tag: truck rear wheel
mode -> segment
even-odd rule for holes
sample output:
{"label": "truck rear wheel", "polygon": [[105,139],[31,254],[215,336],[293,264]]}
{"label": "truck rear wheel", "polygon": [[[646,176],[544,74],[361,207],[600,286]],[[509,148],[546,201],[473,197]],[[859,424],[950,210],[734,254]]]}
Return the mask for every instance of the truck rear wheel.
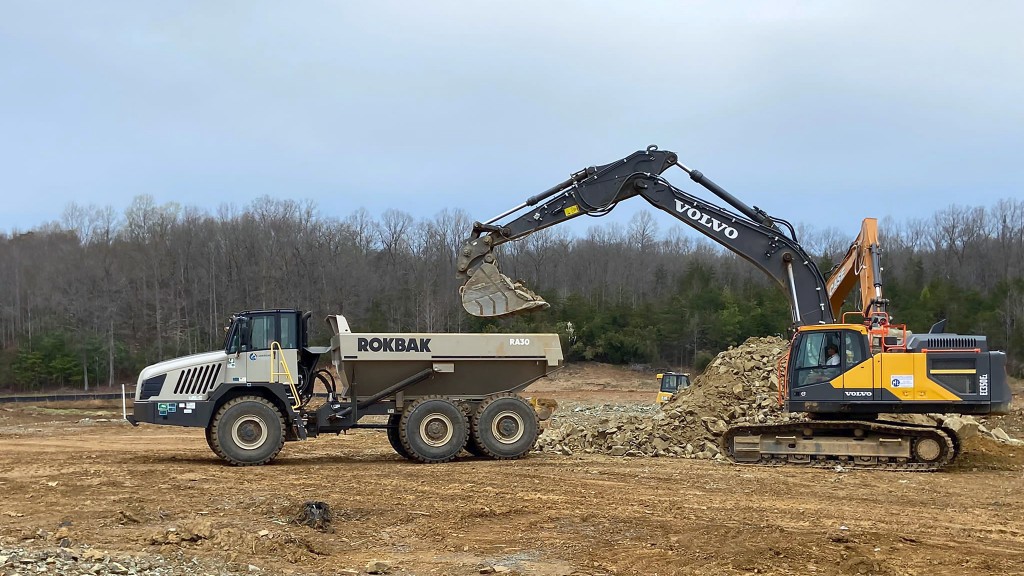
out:
{"label": "truck rear wheel", "polygon": [[270,462],[279,454],[285,442],[284,433],[285,426],[282,414],[274,404],[265,398],[257,396],[242,396],[228,401],[216,413],[208,429],[208,440],[215,453],[230,464],[238,466],[263,465]]}
{"label": "truck rear wheel", "polygon": [[400,437],[400,433],[399,429],[401,418],[401,414],[390,414],[387,425],[387,436],[390,444],[396,453],[407,459],[412,459],[411,455],[406,450],[402,444]]}
{"label": "truck rear wheel", "polygon": [[[475,437],[472,431],[472,427],[469,427],[469,435],[465,448],[466,451],[473,456],[480,457],[485,457],[486,455],[479,446]],[[470,422],[473,414],[476,410],[478,404],[474,404],[469,402],[464,402],[459,404],[460,408],[465,416],[468,422]]]}
{"label": "truck rear wheel", "polygon": [[481,403],[472,420],[473,437],[479,448],[488,456],[495,459],[514,459],[522,457],[534,447],[539,431],[539,421],[535,410],[524,400],[516,394],[501,394],[487,398]]}
{"label": "truck rear wheel", "polygon": [[468,438],[468,421],[460,408],[451,401],[442,397],[433,396],[420,399],[410,404],[404,411],[400,420],[399,431],[401,444],[413,459],[425,463],[439,463],[453,460],[465,446]]}

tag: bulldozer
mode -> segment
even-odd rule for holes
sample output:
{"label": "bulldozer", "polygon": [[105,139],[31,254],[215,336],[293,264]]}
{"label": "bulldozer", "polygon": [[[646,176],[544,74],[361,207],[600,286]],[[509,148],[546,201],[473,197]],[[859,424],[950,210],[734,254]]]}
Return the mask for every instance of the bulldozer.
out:
{"label": "bulldozer", "polygon": [[[882,290],[876,222],[869,218],[841,264],[826,278],[800,244],[792,223],[746,204],[701,173],[682,164],[676,153],[651,146],[610,163],[584,168],[563,181],[487,221],[476,222],[457,255],[457,273],[464,283],[460,290],[464,309],[474,316],[498,318],[548,308],[547,301],[519,282],[514,282],[498,270],[496,247],[582,215],[599,216],[609,213],[620,202],[638,196],[754,265],[774,281],[790,302],[792,340],[788,351],[779,362],[780,398],[789,412],[806,413],[807,419],[783,424],[733,426],[724,434],[725,454],[735,463],[862,467],[898,470],[936,470],[954,461],[961,447],[955,434],[941,427],[906,425],[879,420],[879,414],[955,413],[981,415],[1007,413],[1010,403],[1005,353],[989,349],[986,336],[946,333],[942,322],[923,335],[892,322]],[[680,168],[689,178],[726,204],[728,208],[677,188],[662,175],[670,168]],[[841,306],[857,279],[861,280],[862,310],[840,314]]]}
{"label": "bulldozer", "polygon": [[665,372],[656,374],[656,380],[659,390],[656,400],[657,404],[662,405],[670,401],[675,394],[680,390],[688,388],[691,385],[689,373]]}

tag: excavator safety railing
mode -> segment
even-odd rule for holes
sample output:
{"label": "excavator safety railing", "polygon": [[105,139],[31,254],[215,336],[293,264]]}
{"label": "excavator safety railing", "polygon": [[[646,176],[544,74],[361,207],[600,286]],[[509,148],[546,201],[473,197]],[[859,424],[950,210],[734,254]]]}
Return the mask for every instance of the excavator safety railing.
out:
{"label": "excavator safety railing", "polygon": [[[842,324],[862,324],[868,328],[869,338],[872,352],[906,352],[909,333],[906,324],[891,324],[891,318],[887,312],[873,312],[869,317],[859,311],[847,311],[842,314]],[[848,321],[848,316],[862,317],[862,322]],[[894,340],[890,344],[889,340]]]}

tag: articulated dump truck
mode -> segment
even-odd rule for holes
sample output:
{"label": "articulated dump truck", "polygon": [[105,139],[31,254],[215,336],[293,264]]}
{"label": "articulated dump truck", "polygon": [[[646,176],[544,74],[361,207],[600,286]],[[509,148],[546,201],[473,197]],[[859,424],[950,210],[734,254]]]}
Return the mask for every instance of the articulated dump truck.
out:
{"label": "articulated dump truck", "polygon": [[[539,427],[537,410],[516,393],[561,366],[563,357],[557,334],[352,333],[343,315],[327,317],[333,334],[330,347],[311,347],[308,342],[309,312],[287,309],[245,311],[234,315],[227,330],[224,349],[165,361],[145,368],[138,379],[130,422],[205,428],[207,444],[220,458],[233,465],[259,465],[271,462],[287,442],[358,428],[384,429],[395,452],[411,460],[427,463],[449,462],[462,451],[495,459],[518,459],[534,447]],[[329,352],[335,371],[317,367],[320,357]]]}

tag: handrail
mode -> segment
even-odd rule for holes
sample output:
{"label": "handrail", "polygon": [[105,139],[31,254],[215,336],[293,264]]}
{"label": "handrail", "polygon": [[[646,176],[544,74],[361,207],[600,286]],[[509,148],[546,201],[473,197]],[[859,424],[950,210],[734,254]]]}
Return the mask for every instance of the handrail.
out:
{"label": "handrail", "polygon": [[[301,401],[291,371],[283,354],[283,350],[279,342],[273,341],[271,344],[271,369],[270,374],[271,382],[278,383],[277,377],[283,375],[287,377],[287,382],[291,390],[293,398],[293,402],[292,409],[298,409],[301,405]],[[284,370],[278,371],[279,368]]]}
{"label": "handrail", "polygon": [[902,332],[902,336],[900,339],[898,336],[900,343],[893,345],[887,345],[884,341],[884,334],[882,337],[882,352],[899,351],[907,352],[908,341],[907,328],[905,324],[891,324],[886,327],[886,332],[893,330],[897,330]]}

